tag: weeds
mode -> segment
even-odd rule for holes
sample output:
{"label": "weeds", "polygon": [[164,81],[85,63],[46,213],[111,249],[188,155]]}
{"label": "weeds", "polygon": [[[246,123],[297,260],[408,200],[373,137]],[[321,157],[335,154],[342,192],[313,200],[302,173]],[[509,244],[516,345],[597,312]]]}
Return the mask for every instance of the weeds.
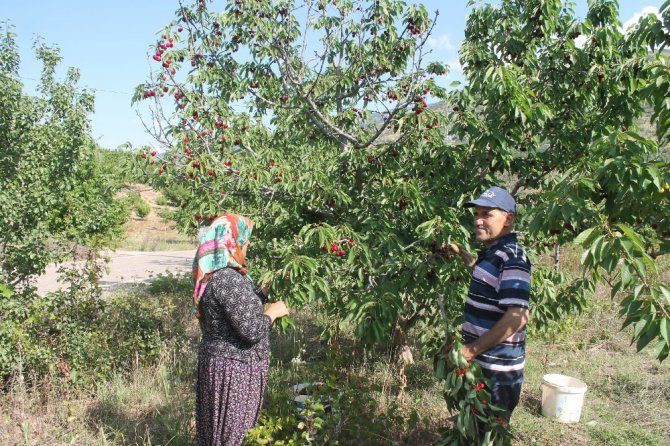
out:
{"label": "weeds", "polygon": [[[398,367],[380,351],[355,343],[352,334],[343,330],[332,341],[320,337],[329,322],[317,304],[295,312],[296,328],[285,333],[272,333],[273,356],[262,419],[246,440],[249,446],[258,444],[335,445],[431,445],[439,436],[441,429],[451,424],[431,363],[423,358],[407,368],[408,386],[399,400]],[[77,388],[51,374],[40,380],[14,378],[0,395],[0,445],[192,445],[194,430],[194,384],[198,328],[188,309],[189,277],[168,275],[158,277],[149,287],[117,296],[117,316],[109,316],[113,321],[137,309],[140,301],[152,308],[153,316],[164,322],[164,340],[153,362],[135,362],[133,355],[126,359],[128,370],[97,381],[94,388]],[[628,344],[629,332],[619,332],[620,325],[605,289],[594,298],[584,314],[557,326],[558,338],[530,336],[526,374],[521,403],[511,420],[516,436],[514,445],[666,445],[670,439],[670,363],[657,363],[648,353],[636,354]],[[580,423],[567,426],[541,417],[541,381],[544,373],[562,373],[581,378],[589,385]],[[296,403],[292,386],[308,382],[323,382],[301,409]]]}

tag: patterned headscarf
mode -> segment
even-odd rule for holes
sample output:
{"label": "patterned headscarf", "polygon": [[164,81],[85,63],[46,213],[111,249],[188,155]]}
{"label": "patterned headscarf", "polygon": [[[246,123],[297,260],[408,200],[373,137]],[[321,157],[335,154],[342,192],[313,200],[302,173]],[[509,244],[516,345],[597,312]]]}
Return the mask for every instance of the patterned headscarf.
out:
{"label": "patterned headscarf", "polygon": [[205,290],[209,274],[217,270],[228,267],[232,267],[242,274],[247,276],[247,268],[244,255],[241,248],[249,239],[254,224],[249,218],[235,214],[224,214],[214,219],[204,234],[200,236],[199,245],[193,263],[193,276],[195,280],[195,285],[193,295],[196,317],[200,317],[199,308],[199,302]]}

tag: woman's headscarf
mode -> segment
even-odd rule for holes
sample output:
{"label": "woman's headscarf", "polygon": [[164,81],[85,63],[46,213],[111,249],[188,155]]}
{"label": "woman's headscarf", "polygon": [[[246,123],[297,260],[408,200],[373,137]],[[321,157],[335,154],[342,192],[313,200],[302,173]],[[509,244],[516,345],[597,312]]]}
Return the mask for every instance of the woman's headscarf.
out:
{"label": "woman's headscarf", "polygon": [[244,255],[241,248],[249,239],[254,224],[249,218],[235,214],[224,214],[214,219],[204,234],[200,236],[199,245],[193,263],[193,276],[195,280],[195,285],[193,295],[193,300],[195,307],[196,317],[200,317],[199,308],[199,302],[204,292],[209,274],[217,270],[228,267],[232,267],[242,274],[247,276],[247,268]]}

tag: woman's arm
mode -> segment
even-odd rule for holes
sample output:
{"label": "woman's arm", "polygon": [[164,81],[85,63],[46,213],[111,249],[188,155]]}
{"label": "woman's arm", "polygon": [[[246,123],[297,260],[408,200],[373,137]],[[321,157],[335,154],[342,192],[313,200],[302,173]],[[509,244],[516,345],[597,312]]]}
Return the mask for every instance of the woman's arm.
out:
{"label": "woman's arm", "polygon": [[264,315],[261,302],[245,277],[236,272],[230,272],[224,275],[214,275],[212,284],[214,296],[223,309],[226,319],[241,339],[250,344],[255,344],[267,336],[273,319],[271,315]]}

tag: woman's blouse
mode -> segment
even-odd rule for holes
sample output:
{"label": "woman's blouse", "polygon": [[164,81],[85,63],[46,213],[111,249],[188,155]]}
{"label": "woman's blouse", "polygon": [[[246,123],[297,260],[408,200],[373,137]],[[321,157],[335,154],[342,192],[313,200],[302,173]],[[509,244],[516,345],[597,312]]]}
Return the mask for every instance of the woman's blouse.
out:
{"label": "woman's blouse", "polygon": [[201,349],[212,355],[229,357],[247,362],[254,355],[261,359],[269,357],[269,337],[271,322],[270,317],[263,314],[263,308],[266,298],[260,291],[255,291],[250,282],[247,278],[232,268],[224,268],[214,272],[208,282],[201,300],[201,309],[200,326],[202,334]]}

